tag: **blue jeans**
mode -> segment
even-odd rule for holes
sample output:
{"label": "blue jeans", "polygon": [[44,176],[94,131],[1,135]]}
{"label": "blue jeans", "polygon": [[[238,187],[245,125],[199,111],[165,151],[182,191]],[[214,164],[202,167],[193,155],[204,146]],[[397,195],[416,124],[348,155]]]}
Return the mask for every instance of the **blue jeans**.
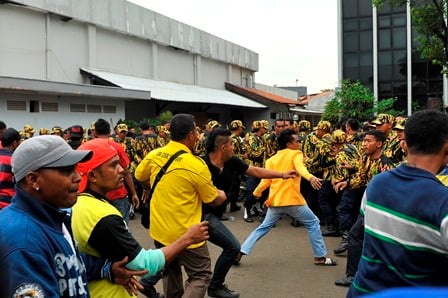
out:
{"label": "blue jeans", "polygon": [[127,226],[129,222],[130,204],[130,203],[127,196],[125,198],[110,201],[110,203],[118,209],[122,215],[124,220],[126,223]]}
{"label": "blue jeans", "polygon": [[236,256],[240,250],[240,244],[238,240],[226,226],[222,222],[217,216],[211,213],[208,213],[203,215],[203,220],[207,220],[209,223],[209,237],[208,241],[224,249],[218,258],[214,267],[214,271],[212,279],[210,283],[210,288],[215,288],[223,284],[226,276],[232,266]]}
{"label": "blue jeans", "polygon": [[319,220],[307,205],[300,206],[270,207],[269,207],[265,218],[261,224],[251,233],[241,246],[241,252],[249,256],[256,242],[270,231],[283,214],[287,214],[293,218],[303,223],[308,232],[308,233],[312,248],[314,257],[323,257],[327,255],[326,246],[321,233]]}

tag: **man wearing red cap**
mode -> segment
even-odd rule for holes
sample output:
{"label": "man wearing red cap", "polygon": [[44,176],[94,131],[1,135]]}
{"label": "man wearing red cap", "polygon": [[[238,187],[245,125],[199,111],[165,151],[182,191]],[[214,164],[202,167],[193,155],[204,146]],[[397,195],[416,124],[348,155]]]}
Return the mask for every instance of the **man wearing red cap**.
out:
{"label": "man wearing red cap", "polygon": [[[107,139],[95,139],[81,145],[77,150],[91,150],[93,154],[90,160],[78,164],[78,171],[81,176],[79,187],[80,194],[77,203],[73,206],[72,225],[74,236],[79,246],[80,251],[93,256],[106,258],[113,261],[122,259],[127,256],[130,261],[126,266],[127,268],[146,269],[150,272],[144,276],[151,276],[162,270],[166,263],[171,261],[188,246],[208,239],[208,222],[202,222],[192,226],[172,244],[161,249],[149,250],[142,248],[129,231],[121,214],[109,201],[106,195],[109,191],[122,187],[124,180],[124,170],[120,165],[117,151]],[[90,281],[88,285],[92,297],[130,297],[124,288],[111,283],[106,280]]]}
{"label": "man wearing red cap", "polygon": [[[112,203],[121,213],[126,223],[130,222],[129,221],[130,208],[131,206],[129,201],[128,192],[128,188],[131,196],[131,200],[135,207],[135,208],[139,208],[139,199],[137,195],[133,181],[132,175],[128,169],[130,164],[129,158],[121,144],[111,141],[110,145],[115,148],[117,152],[120,159],[120,164],[124,171],[124,179],[125,183],[120,188],[112,190],[111,192],[107,194]],[[109,140],[110,131],[111,131],[109,123],[103,119],[99,119],[94,123],[95,129],[95,134],[96,138],[106,139]]]}

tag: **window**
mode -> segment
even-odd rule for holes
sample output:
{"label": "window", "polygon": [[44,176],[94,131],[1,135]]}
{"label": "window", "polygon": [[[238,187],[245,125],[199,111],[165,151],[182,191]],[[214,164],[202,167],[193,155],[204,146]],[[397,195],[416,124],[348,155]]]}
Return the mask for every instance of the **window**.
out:
{"label": "window", "polygon": [[70,112],[84,112],[82,113],[86,112],[86,109],[85,104],[70,104]]}
{"label": "window", "polygon": [[345,32],[344,35],[344,50],[345,52],[358,51],[359,38],[358,37],[358,32]]}
{"label": "window", "polygon": [[25,101],[7,100],[7,110],[14,111],[26,111],[26,101]]}
{"label": "window", "polygon": [[103,113],[116,113],[116,106],[110,105],[103,105]]}
{"label": "window", "polygon": [[42,102],[41,104],[42,112],[58,112],[58,103],[54,102]]}
{"label": "window", "polygon": [[378,34],[379,36],[379,49],[390,49],[391,47],[391,37],[390,30],[388,29],[386,30],[379,30]]}
{"label": "window", "polygon": [[90,113],[100,113],[102,112],[102,108],[101,105],[97,105],[89,104],[87,106],[87,112]]}
{"label": "window", "polygon": [[35,101],[31,100],[30,103],[29,109],[30,108],[29,112],[32,113],[38,113],[40,111],[39,106],[39,101]]}

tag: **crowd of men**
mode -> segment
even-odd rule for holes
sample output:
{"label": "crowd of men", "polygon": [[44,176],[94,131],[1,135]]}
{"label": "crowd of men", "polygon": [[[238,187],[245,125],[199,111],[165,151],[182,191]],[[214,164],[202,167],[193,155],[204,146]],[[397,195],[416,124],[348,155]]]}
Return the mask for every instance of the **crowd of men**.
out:
{"label": "crowd of men", "polygon": [[[81,258],[77,262],[107,266],[109,274],[121,269],[122,279],[116,279],[95,273],[93,278],[87,276],[90,295],[95,298],[106,292],[108,297],[122,297],[136,293],[136,288],[148,297],[164,297],[153,287],[162,278],[165,297],[203,297],[207,291],[210,297],[238,298],[240,294],[223,283],[233,264],[239,265],[243,256],[250,254],[256,242],[264,236],[282,215],[290,215],[292,226],[304,225],[308,231],[315,265],[334,266],[338,261],[328,257],[324,237],[341,237],[340,244],[332,250],[335,255],[347,254],[346,276],[334,282],[339,286],[352,286],[348,295],[355,296],[376,292],[401,283],[371,282],[366,277],[374,267],[379,271],[385,271],[375,260],[375,250],[362,248],[366,238],[377,249],[384,246],[385,236],[377,236],[375,228],[388,230],[374,220],[383,201],[370,205],[366,198],[388,190],[369,187],[376,176],[407,163],[408,153],[418,168],[421,155],[440,155],[438,160],[443,166],[431,172],[434,177],[448,162],[442,150],[448,147],[448,132],[444,126],[445,114],[434,112],[433,118],[442,130],[436,144],[439,151],[424,147],[420,128],[408,145],[405,133],[408,119],[380,113],[374,120],[362,124],[356,119],[344,119],[335,125],[321,119],[314,128],[308,120],[276,119],[271,129],[267,120],[253,121],[249,132],[240,119],[225,124],[209,118],[202,130],[197,126],[193,116],[179,113],[171,121],[156,127],[142,121],[137,131],[124,123],[117,124],[112,132],[109,122],[99,119],[86,129],[77,124],[65,130],[57,126],[39,130],[39,135],[58,135],[58,142],[52,137],[35,138],[35,129],[26,124],[21,132],[8,127],[0,121],[1,140],[0,159],[0,209],[0,220],[22,206],[12,199],[17,189],[19,198],[35,197],[57,209],[73,207],[72,223],[62,231],[65,236],[79,243],[79,252],[95,259]],[[78,203],[56,204],[37,183],[41,169],[61,169],[73,176],[72,184],[79,185]],[[134,209],[147,205],[150,233],[157,250],[145,250],[138,243],[127,228],[128,221],[134,218]],[[84,154],[63,164],[46,154],[49,160],[28,164],[16,161],[31,150],[58,151],[56,144],[67,144],[64,155],[76,150]],[[226,212],[240,211],[246,223],[262,222],[242,244],[222,222],[228,219]],[[408,268],[400,263],[400,273],[387,273],[390,277],[407,279],[401,284],[431,285],[431,269],[426,277],[409,277],[415,268]],[[82,283],[87,277],[81,276],[78,291],[68,291],[59,283],[61,297],[89,297]],[[206,239],[223,249],[212,270]],[[432,245],[425,242],[425,248],[446,256],[448,250],[445,243]],[[428,118],[423,111],[410,120],[412,125],[427,125]],[[383,267],[392,266],[393,260],[382,258]],[[181,268],[185,268],[188,278],[184,285]],[[22,288],[13,288],[9,293],[24,293]],[[444,285],[445,279],[440,277],[434,285]],[[130,273],[143,276],[139,283]],[[402,243],[398,234],[391,242]],[[0,253],[0,264],[7,262]],[[42,147],[25,147],[34,143]],[[445,224],[437,221],[431,227]],[[425,255],[414,253],[421,260]],[[442,211],[444,202],[438,202]],[[6,278],[5,283],[14,284]]]}

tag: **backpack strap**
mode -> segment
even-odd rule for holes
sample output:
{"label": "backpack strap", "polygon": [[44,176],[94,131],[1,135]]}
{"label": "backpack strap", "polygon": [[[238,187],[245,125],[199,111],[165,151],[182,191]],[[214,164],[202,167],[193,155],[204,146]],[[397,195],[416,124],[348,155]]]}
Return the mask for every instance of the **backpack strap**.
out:
{"label": "backpack strap", "polygon": [[149,192],[147,200],[148,202],[150,201],[156,186],[166,172],[171,163],[180,155],[186,153],[188,153],[184,150],[179,150],[173,155],[171,157],[167,162],[161,169],[157,175],[151,188]]}

